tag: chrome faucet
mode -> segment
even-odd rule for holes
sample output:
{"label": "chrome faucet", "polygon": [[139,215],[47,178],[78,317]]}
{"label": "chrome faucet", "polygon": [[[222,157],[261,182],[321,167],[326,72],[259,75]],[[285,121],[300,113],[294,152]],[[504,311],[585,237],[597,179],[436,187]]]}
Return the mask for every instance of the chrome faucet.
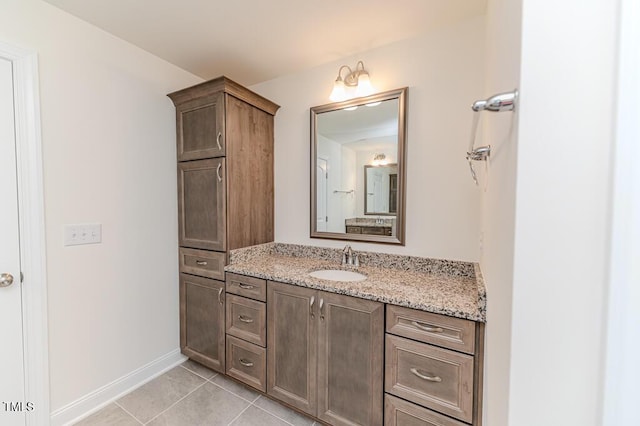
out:
{"label": "chrome faucet", "polygon": [[359,265],[359,259],[358,254],[354,253],[350,245],[346,245],[344,249],[343,250],[342,265],[351,265],[356,267],[356,269]]}
{"label": "chrome faucet", "polygon": [[351,265],[352,263],[352,257],[353,253],[352,249],[350,245],[346,245],[343,250],[342,265]]}

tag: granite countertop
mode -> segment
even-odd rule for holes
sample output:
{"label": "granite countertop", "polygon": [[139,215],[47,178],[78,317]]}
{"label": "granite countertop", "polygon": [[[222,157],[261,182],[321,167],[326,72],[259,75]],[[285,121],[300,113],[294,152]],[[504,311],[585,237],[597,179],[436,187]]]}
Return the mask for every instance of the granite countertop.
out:
{"label": "granite countertop", "polygon": [[480,322],[486,322],[486,291],[479,267],[476,263],[452,261],[358,251],[360,264],[356,271],[367,276],[364,281],[348,282],[331,281],[308,276],[309,272],[326,269],[354,270],[353,267],[341,266],[342,250],[280,243],[269,243],[231,251],[230,264],[225,267],[225,271],[275,281],[417,309]]}

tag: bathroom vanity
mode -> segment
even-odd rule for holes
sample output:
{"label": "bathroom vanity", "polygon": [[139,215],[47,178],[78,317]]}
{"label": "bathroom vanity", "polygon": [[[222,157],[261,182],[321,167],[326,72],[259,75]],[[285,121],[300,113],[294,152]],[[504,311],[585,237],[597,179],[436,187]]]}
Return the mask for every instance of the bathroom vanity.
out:
{"label": "bathroom vanity", "polygon": [[272,243],[232,251],[230,264],[226,268],[226,374],[294,408],[331,425],[480,425],[484,328],[486,295],[479,269],[475,264],[370,253],[359,253],[362,265],[357,270],[366,277],[359,281],[332,281],[309,276],[310,272],[327,269],[353,269],[340,266],[341,250]]}
{"label": "bathroom vanity", "polygon": [[[352,264],[344,265],[342,250],[273,243],[273,118],[278,106],[223,76],[169,95],[176,107],[180,281],[180,341],[183,355],[245,384],[321,422],[332,425],[481,426],[484,327],[486,294],[477,264],[360,251]],[[312,108],[312,186],[311,237],[404,244],[406,88],[349,101]],[[355,191],[339,186],[350,182],[330,181],[324,154],[344,120],[358,111],[360,124],[348,134],[357,134],[366,123],[389,122],[388,154],[371,151],[360,162],[393,156],[391,164],[360,165],[362,182],[356,185],[364,217],[346,217],[337,221],[322,212],[329,195],[341,198],[353,196]],[[344,148],[345,158],[359,161]],[[319,229],[337,223],[337,229]]]}

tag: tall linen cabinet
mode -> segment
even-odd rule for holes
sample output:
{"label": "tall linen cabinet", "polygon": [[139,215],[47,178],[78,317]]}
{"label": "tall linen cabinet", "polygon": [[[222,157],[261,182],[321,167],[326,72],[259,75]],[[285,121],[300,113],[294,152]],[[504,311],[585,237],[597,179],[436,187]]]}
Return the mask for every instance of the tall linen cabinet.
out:
{"label": "tall linen cabinet", "polygon": [[273,241],[274,213],[274,116],[279,106],[225,77],[220,77],[168,95],[176,106],[180,288],[180,343],[183,354],[217,371],[225,372],[225,283],[224,267],[227,263],[229,250]]}

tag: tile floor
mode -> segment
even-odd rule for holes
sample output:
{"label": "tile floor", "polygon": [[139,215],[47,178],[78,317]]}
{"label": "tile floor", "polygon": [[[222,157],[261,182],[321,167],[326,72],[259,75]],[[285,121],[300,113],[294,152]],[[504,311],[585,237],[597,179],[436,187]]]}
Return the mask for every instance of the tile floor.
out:
{"label": "tile floor", "polygon": [[261,395],[253,390],[214,372],[190,360],[189,360],[147,383],[99,411],[77,423],[78,426],[129,426],[147,425],[156,426],[195,426],[199,425],[270,426],[314,426],[319,424]]}

